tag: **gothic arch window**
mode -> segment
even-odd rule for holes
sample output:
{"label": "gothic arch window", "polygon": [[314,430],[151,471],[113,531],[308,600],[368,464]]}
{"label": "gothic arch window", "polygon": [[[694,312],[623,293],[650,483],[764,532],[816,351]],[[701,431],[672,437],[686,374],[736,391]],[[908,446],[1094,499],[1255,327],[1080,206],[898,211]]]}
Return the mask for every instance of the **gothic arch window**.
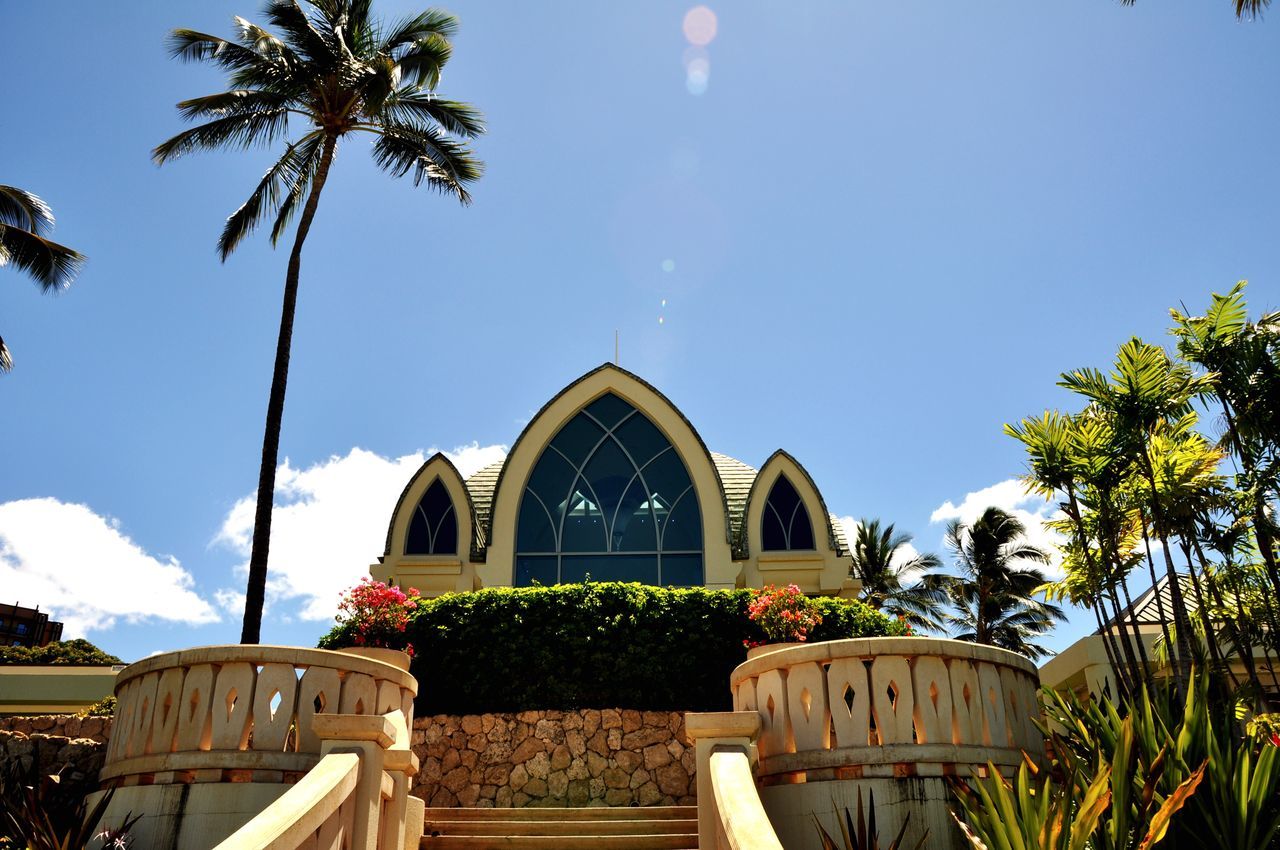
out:
{"label": "gothic arch window", "polygon": [[655,585],[695,586],[703,583],[702,525],[699,504],[688,471],[675,449],[649,418],[618,396],[608,392],[584,408],[557,433],[538,458],[521,499],[517,525],[514,585],[521,586],[595,580],[635,581]]}
{"label": "gothic arch window", "polygon": [[456,555],[458,547],[458,527],[456,511],[448,492],[441,480],[437,478],[429,486],[413,512],[406,540],[405,555]]}
{"label": "gothic arch window", "polygon": [[762,543],[765,551],[810,550],[815,548],[813,529],[809,514],[799,494],[785,475],[779,475],[769,493],[763,513]]}

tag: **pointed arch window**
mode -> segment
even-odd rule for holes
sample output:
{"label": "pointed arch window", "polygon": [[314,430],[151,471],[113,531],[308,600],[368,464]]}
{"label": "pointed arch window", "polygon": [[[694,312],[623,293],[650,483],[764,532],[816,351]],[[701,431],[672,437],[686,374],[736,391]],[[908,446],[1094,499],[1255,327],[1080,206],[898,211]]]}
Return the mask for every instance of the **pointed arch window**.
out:
{"label": "pointed arch window", "polygon": [[458,528],[456,512],[451,498],[441,480],[437,478],[430,485],[414,510],[406,539],[405,555],[456,555],[458,547]]}
{"label": "pointed arch window", "polygon": [[607,393],[587,406],[561,428],[539,457],[523,494],[518,517],[514,583],[518,586],[597,580],[635,581],[656,585],[701,585],[703,581],[702,525],[699,504],[688,471],[673,446],[649,418],[615,394]]}
{"label": "pointed arch window", "polygon": [[772,487],[767,498],[762,520],[763,526],[762,533],[763,549],[768,551],[811,550],[815,548],[813,529],[809,514],[798,492],[785,475],[780,475]]}

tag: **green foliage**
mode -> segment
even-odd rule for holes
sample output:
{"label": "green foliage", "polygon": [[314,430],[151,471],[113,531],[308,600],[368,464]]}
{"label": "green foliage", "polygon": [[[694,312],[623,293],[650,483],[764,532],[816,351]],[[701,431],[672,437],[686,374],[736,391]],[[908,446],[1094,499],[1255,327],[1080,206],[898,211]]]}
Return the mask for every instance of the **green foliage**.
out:
{"label": "green foliage", "polygon": [[[663,588],[632,583],[595,582],[547,587],[494,588],[421,600],[403,637],[417,650],[412,669],[421,684],[416,709],[418,715],[619,706],[657,710],[725,710],[730,707],[729,674],[745,657],[744,641],[761,642],[765,636],[746,614],[753,591]],[[817,597],[813,602],[824,619],[809,637],[814,641],[903,633],[901,625],[855,601]],[[340,624],[320,641],[321,648],[352,646],[350,630]]]}
{"label": "green foliage", "polygon": [[[843,844],[837,844],[821,823],[816,814],[813,814],[814,824],[823,850],[879,850],[880,845],[873,791],[868,789],[868,808],[865,814],[860,789],[856,817],[846,808],[843,813],[843,819],[836,817]],[[895,838],[886,846],[886,850],[907,850],[908,846],[903,841],[910,824],[911,815],[908,811]],[[920,850],[925,846],[931,832],[927,829],[910,850]]]}
{"label": "green foliage", "polygon": [[46,665],[94,666],[114,665],[124,663],[117,657],[104,652],[85,639],[75,639],[69,641],[53,642],[43,647],[0,647],[0,666],[7,665],[23,666]]}
{"label": "green foliage", "polygon": [[117,704],[117,698],[113,695],[109,695],[76,713],[80,717],[113,717]]}
{"label": "green foliage", "polygon": [[[40,776],[34,761],[25,773],[14,769],[6,776],[0,776],[0,850],[78,850],[87,846],[95,837],[94,830],[114,795],[114,789],[108,790],[91,809],[87,809],[87,794],[92,787],[84,782],[64,781],[70,767],[66,767],[58,774]],[[121,843],[113,846],[129,847],[128,832],[141,816],[129,814],[119,828],[111,830],[112,836],[122,836]]]}
{"label": "green foliage", "polygon": [[1192,673],[1185,701],[1163,693],[1150,698],[1144,689],[1132,703],[1093,702],[1086,706],[1074,697],[1046,691],[1047,728],[1051,731],[1052,769],[1037,779],[1034,766],[1024,764],[1010,784],[991,766],[988,777],[975,782],[972,789],[960,782],[954,785],[965,819],[965,831],[973,847],[1029,847],[1068,850],[1145,850],[1156,845],[1177,850],[1273,850],[1280,824],[1280,749],[1241,735],[1225,702],[1209,700],[1209,676]]}

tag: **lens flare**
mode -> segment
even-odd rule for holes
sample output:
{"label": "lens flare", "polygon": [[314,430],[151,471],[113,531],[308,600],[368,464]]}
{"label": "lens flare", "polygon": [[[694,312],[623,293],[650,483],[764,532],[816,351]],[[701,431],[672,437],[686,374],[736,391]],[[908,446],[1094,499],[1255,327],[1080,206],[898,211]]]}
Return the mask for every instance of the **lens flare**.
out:
{"label": "lens flare", "polygon": [[674,259],[664,259],[661,263],[660,267],[663,272],[670,273],[674,271],[675,267]]}
{"label": "lens flare", "polygon": [[683,21],[683,32],[687,40],[692,44],[702,46],[710,44],[715,38],[717,31],[717,19],[715,13],[705,5],[700,5],[690,9],[686,14]]}

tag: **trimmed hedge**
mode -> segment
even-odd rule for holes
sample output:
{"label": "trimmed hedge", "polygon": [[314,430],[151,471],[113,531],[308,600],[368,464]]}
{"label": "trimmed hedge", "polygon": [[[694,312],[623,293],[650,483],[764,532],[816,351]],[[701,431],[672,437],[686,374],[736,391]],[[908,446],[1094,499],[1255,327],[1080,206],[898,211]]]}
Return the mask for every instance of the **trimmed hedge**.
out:
{"label": "trimmed hedge", "polygon": [[83,638],[51,643],[45,646],[32,648],[15,646],[7,647],[0,647],[0,666],[7,665],[20,666],[41,665],[96,666],[114,665],[122,663],[121,659],[105,652]]}
{"label": "trimmed hedge", "polygon": [[[631,583],[595,582],[544,587],[496,588],[421,600],[404,637],[416,649],[412,670],[420,684],[415,714],[467,714],[552,709],[623,707],[645,710],[727,710],[732,706],[728,685],[730,672],[745,659],[744,641],[763,641],[764,635],[746,614],[752,591],[662,588]],[[816,641],[854,637],[903,634],[903,626],[857,601],[816,597],[823,619],[810,639]],[[352,645],[345,627],[337,626],[319,642],[322,649]]]}

